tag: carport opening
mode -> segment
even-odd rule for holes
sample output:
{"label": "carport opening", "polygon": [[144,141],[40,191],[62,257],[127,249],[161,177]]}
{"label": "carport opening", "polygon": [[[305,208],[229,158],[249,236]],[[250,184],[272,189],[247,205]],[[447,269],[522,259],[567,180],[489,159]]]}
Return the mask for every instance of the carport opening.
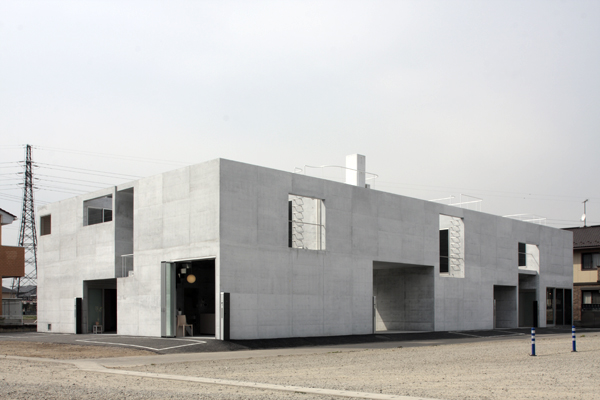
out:
{"label": "carport opening", "polygon": [[382,262],[373,262],[374,332],[407,331],[432,331],[434,327],[434,285],[433,266],[418,265]]}
{"label": "carport opening", "polygon": [[84,281],[84,318],[82,322],[85,326],[84,331],[90,333],[94,331],[94,325],[98,325],[102,327],[101,332],[117,333],[117,298],[116,279],[108,279],[106,280],[92,280]]}
{"label": "carport opening", "polygon": [[529,275],[519,274],[519,301],[518,305],[519,321],[519,327],[538,327],[538,322],[539,309],[538,306],[537,297],[538,275]]}
{"label": "carport opening", "polygon": [[513,328],[517,326],[517,294],[515,286],[504,286],[494,285],[494,328]]}
{"label": "carport opening", "polygon": [[[176,308],[178,316],[185,316],[185,325],[192,325],[194,336],[207,335],[215,335],[215,316],[216,312],[215,289],[215,259],[208,259],[206,260],[193,260],[176,263]],[[177,336],[183,336],[186,327],[177,329]],[[192,333],[188,330],[185,335]],[[181,317],[177,319],[181,322]]]}

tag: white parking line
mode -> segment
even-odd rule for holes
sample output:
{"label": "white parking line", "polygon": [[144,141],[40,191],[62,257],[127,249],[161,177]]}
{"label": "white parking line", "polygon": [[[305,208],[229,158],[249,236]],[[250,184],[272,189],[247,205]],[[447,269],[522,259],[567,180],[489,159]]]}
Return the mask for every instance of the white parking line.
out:
{"label": "white parking line", "polygon": [[154,351],[162,351],[167,350],[184,347],[192,346],[202,344],[206,344],[206,342],[197,340],[189,339],[176,339],[178,340],[187,341],[191,341],[195,343],[192,343],[174,346],[163,348],[154,348],[146,346],[135,345],[131,344],[120,343],[108,342],[97,341],[87,340],[75,340],[78,342],[92,343],[99,344],[115,345],[122,346],[127,346],[139,348],[146,349]]}
{"label": "white parking line", "polygon": [[481,336],[475,335],[463,333],[462,332],[450,331],[449,333],[461,335],[472,337],[479,338],[483,337]]}

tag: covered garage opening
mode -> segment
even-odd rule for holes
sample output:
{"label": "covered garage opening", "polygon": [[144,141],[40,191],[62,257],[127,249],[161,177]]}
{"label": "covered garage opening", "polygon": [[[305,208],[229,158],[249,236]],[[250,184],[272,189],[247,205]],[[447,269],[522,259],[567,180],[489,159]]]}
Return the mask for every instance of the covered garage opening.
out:
{"label": "covered garage opening", "polygon": [[517,327],[517,291],[515,286],[506,286],[494,285],[494,329],[499,328],[513,328]]}
{"label": "covered garage opening", "polygon": [[433,266],[383,262],[374,261],[373,266],[374,325],[374,332],[407,331],[432,331],[434,327],[434,285]]}
{"label": "covered garage opening", "polygon": [[538,321],[539,309],[537,299],[538,275],[533,275],[523,274],[519,273],[519,292],[518,315],[519,327],[538,327]]}

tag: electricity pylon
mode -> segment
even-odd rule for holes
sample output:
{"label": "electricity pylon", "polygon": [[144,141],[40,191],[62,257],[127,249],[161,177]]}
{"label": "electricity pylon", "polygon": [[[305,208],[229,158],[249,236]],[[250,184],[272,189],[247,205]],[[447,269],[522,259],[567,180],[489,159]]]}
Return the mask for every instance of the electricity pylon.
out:
{"label": "electricity pylon", "polygon": [[[23,189],[23,201],[20,230],[18,246],[25,248],[25,276],[21,278],[16,279],[16,284],[17,296],[19,296],[22,287],[29,286],[37,286],[37,240],[35,220],[35,215],[33,185],[33,169],[34,165],[31,156],[31,146],[26,144],[26,154]],[[12,285],[15,286],[15,280]]]}

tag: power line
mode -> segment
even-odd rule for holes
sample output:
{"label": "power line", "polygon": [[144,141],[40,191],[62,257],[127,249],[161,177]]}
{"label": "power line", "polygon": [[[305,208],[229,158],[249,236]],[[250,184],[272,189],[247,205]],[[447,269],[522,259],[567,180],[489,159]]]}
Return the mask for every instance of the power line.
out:
{"label": "power line", "polygon": [[[49,182],[65,184],[70,185],[82,186],[100,189],[106,186],[96,185],[88,185],[80,183],[74,183],[64,182],[47,179],[39,180],[42,182]],[[107,185],[110,186],[112,185]]]}
{"label": "power line", "polygon": [[114,177],[122,179],[136,179],[143,178],[140,176],[132,175],[116,173],[87,169],[72,167],[65,166],[53,164],[43,163],[37,163],[36,165],[42,166],[42,168],[61,170],[69,172],[78,173],[86,173],[92,175],[97,175],[101,176]]}
{"label": "power line", "polygon": [[125,160],[142,162],[149,163],[156,163],[178,165],[188,165],[192,163],[186,163],[186,162],[167,160],[162,160],[153,158],[129,156],[112,154],[91,152],[75,150],[63,149],[51,147],[43,146],[33,146],[37,149],[44,150],[49,150],[66,153],[75,154],[90,155],[98,157],[106,158],[119,159]]}
{"label": "power line", "polygon": [[95,183],[108,186],[114,186],[114,184],[110,183],[95,181],[86,180],[71,178],[62,177],[53,175],[37,174],[38,177],[48,177],[57,179],[61,179],[74,181],[90,183]]}
{"label": "power line", "polygon": [[79,195],[87,192],[85,191],[78,191],[78,192],[62,190],[54,189],[52,188],[40,187],[39,190],[46,191],[48,191],[62,193],[77,195]]}

